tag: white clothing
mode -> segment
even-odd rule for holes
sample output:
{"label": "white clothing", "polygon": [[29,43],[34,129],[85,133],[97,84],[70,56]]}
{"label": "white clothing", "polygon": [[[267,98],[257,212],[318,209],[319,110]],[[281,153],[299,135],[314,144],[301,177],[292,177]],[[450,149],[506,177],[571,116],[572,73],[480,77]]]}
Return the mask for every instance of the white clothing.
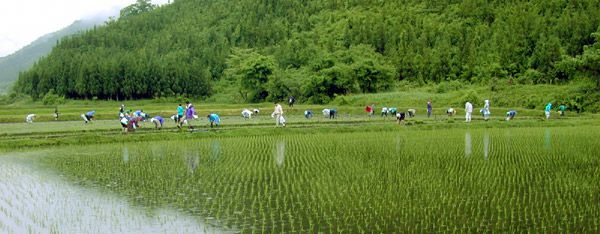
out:
{"label": "white clothing", "polygon": [[473,112],[473,106],[470,102],[466,102],[465,106],[465,110],[466,112],[471,113]]}
{"label": "white clothing", "polygon": [[274,116],[276,120],[276,125],[277,127],[280,123],[281,124],[284,126],[285,126],[285,118],[283,117],[283,113],[284,113],[281,105],[280,104],[276,104],[274,112],[273,111],[272,116]]}
{"label": "white clothing", "polygon": [[551,118],[550,117],[550,111],[545,111],[546,120],[547,119]]}
{"label": "white clothing", "polygon": [[281,125],[285,126],[285,122],[286,122],[284,117],[280,115],[277,117],[276,118],[276,124],[277,126],[281,124]]}
{"label": "white clothing", "polygon": [[471,103],[470,102],[466,102],[465,107],[465,112],[466,112],[465,116],[466,122],[471,122],[472,113],[473,111],[473,107]]}
{"label": "white clothing", "polygon": [[252,112],[247,109],[244,109],[242,112],[242,116],[247,119],[250,118],[251,118],[252,114]]}
{"label": "white clothing", "polygon": [[329,117],[330,113],[330,109],[323,109],[323,111],[322,112],[325,117]]}
{"label": "white clothing", "polygon": [[381,111],[383,113],[388,113],[388,108],[387,107],[383,107]]}
{"label": "white clothing", "polygon": [[489,100],[485,100],[485,102],[483,110],[483,114],[485,119],[487,120],[491,114],[490,109],[490,102]]}
{"label": "white clothing", "polygon": [[35,114],[30,114],[26,116],[26,122],[29,123],[33,123],[34,117],[35,119]]}
{"label": "white clothing", "polygon": [[283,113],[284,113],[281,105],[279,104],[278,103],[275,107],[274,113],[277,115],[277,114],[279,115],[283,115]]}

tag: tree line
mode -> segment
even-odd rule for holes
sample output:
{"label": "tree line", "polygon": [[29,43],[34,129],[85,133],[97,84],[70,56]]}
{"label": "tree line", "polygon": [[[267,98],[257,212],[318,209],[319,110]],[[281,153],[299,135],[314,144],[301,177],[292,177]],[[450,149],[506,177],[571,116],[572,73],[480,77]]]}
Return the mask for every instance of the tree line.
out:
{"label": "tree line", "polygon": [[566,82],[582,75],[600,80],[597,63],[599,42],[600,5],[595,1],[534,0],[530,1],[446,0],[441,1],[321,0],[178,0],[169,5],[158,7],[150,5],[148,0],[139,1],[123,10],[119,19],[113,19],[84,33],[61,40],[47,57],[40,60],[29,70],[20,74],[15,90],[39,98],[49,92],[71,98],[130,99],[176,96],[207,97],[219,92],[231,92],[232,99],[250,102],[281,99],[291,95],[301,101],[324,103],[339,95],[354,93],[386,91],[397,81],[406,80],[423,84],[455,80],[471,83],[485,83],[499,79],[525,84],[556,83]]}

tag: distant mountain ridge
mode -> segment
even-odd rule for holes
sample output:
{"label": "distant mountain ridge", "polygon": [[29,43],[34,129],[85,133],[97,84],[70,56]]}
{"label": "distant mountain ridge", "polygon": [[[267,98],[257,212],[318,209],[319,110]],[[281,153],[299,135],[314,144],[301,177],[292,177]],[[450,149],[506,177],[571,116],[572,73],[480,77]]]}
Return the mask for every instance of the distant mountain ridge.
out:
{"label": "distant mountain ridge", "polygon": [[47,34],[37,39],[28,45],[13,53],[4,57],[0,57],[0,93],[4,93],[7,92],[12,83],[18,79],[19,72],[27,70],[37,61],[42,57],[50,53],[52,49],[58,42],[61,38],[75,34],[93,27],[104,22],[108,18],[104,17],[94,17],[89,19],[77,20],[70,25],[58,31]]}

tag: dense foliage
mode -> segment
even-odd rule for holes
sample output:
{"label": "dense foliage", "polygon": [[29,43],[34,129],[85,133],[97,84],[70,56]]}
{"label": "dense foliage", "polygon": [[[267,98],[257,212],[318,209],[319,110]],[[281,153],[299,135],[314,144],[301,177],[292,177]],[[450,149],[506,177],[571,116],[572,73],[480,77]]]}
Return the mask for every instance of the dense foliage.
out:
{"label": "dense foliage", "polygon": [[585,66],[584,49],[596,43],[592,34],[597,31],[600,23],[600,5],[595,1],[565,1],[561,0],[505,1],[466,0],[424,1],[407,0],[395,1],[355,0],[242,0],[233,2],[222,0],[178,0],[164,7],[146,6],[147,1],[140,1],[123,11],[120,19],[60,42],[49,56],[41,60],[30,70],[21,74],[16,90],[41,98],[52,89],[57,94],[73,98],[128,99],[170,96],[208,96],[221,92],[228,92],[232,99],[250,102],[281,99],[293,94],[298,100],[319,103],[328,101],[340,94],[377,92],[392,88],[394,81],[405,80],[421,83],[455,80],[472,83],[488,83],[501,79],[523,84],[558,83],[572,79],[577,72],[595,77],[600,75]]}

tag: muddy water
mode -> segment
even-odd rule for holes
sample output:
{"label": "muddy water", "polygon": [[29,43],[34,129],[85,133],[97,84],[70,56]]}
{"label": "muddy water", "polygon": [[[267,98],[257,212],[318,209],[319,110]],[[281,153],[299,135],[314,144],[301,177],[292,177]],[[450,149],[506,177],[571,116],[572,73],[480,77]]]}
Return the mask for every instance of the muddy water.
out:
{"label": "muddy water", "polygon": [[69,183],[58,176],[54,175],[32,165],[32,155],[0,155],[0,233],[209,233],[222,232],[209,225],[205,225],[196,219],[166,208],[165,209],[148,211],[130,206],[125,200],[89,189],[84,188]]}

